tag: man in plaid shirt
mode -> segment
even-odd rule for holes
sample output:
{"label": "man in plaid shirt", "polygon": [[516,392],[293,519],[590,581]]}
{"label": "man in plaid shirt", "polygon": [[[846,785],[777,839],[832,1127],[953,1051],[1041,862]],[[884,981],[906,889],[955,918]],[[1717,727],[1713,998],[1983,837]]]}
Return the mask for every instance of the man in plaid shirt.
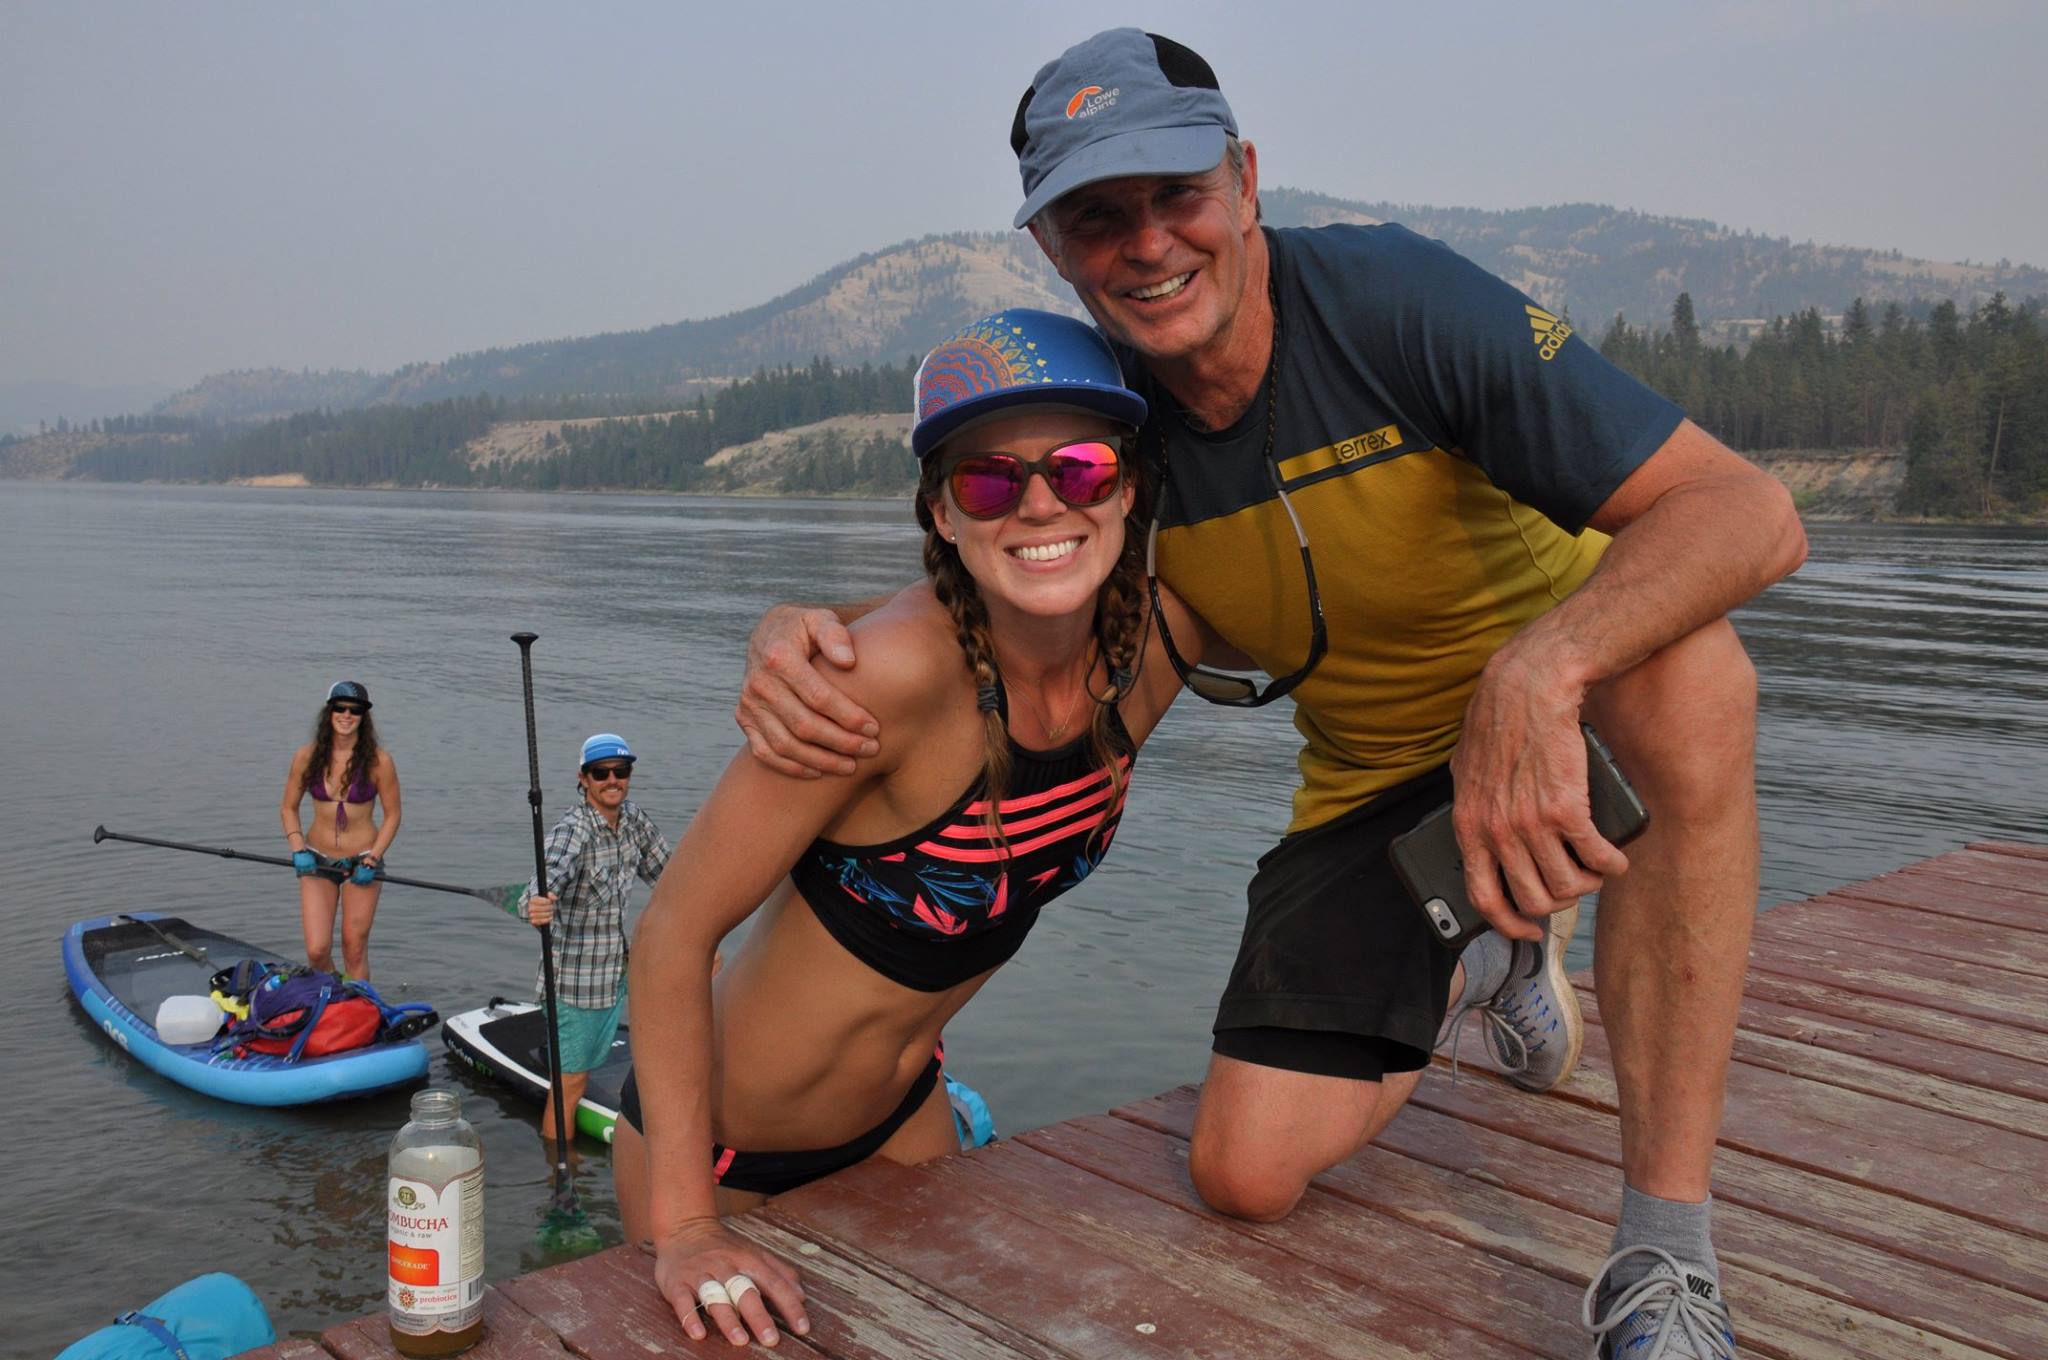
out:
{"label": "man in plaid shirt", "polygon": [[[622,737],[610,732],[592,735],[582,746],[579,773],[580,802],[566,809],[549,834],[545,851],[549,893],[542,896],[530,880],[516,913],[537,927],[552,923],[564,1110],[573,1111],[587,1089],[590,1072],[603,1063],[611,1047],[626,1001],[625,973],[627,950],[624,915],[632,878],[654,884],[668,861],[671,848],[651,819],[626,797],[635,759]],[[552,1101],[544,1109],[540,1129],[545,1140],[556,1138]]]}

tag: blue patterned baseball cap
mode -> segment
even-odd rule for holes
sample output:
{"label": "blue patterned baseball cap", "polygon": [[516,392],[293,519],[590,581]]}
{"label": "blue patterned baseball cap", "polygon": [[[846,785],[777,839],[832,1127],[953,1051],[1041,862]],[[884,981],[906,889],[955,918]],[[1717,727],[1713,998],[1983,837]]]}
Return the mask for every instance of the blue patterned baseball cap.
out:
{"label": "blue patterned baseball cap", "polygon": [[977,320],[931,349],[916,373],[914,393],[916,421],[912,431],[912,451],[921,460],[967,423],[1015,406],[1040,403],[1082,409],[1137,428],[1144,423],[1148,407],[1143,397],[1126,387],[1115,355],[1094,328],[1071,317],[1036,309],[1012,308]]}
{"label": "blue patterned baseball cap", "polygon": [[622,759],[630,762],[637,759],[623,738],[616,733],[604,732],[590,736],[582,745],[579,767],[586,767],[598,761],[609,759]]}
{"label": "blue patterned baseball cap", "polygon": [[1209,63],[1184,45],[1134,27],[1099,32],[1041,68],[1019,104],[1011,135],[1026,197],[1012,224],[1021,228],[1047,205],[1072,190],[1102,180],[1127,176],[1200,174],[1219,165],[1225,153],[1225,134],[1237,135],[1237,124]]}
{"label": "blue patterned baseball cap", "polygon": [[337,701],[348,701],[360,703],[367,712],[372,706],[366,687],[359,683],[348,680],[341,680],[332,684],[328,692],[326,702],[331,705]]}

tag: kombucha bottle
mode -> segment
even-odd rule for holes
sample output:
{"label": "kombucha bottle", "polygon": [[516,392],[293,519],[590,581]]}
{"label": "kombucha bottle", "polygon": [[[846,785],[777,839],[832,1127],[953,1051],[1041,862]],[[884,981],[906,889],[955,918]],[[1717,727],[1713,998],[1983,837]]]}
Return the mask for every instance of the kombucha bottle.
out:
{"label": "kombucha bottle", "polygon": [[429,1088],[412,1096],[410,1121],[395,1136],[389,1153],[387,1203],[389,1324],[393,1348],[406,1357],[443,1357],[469,1349],[483,1338],[484,1187],[481,1140],[461,1115],[459,1097],[452,1091]]}

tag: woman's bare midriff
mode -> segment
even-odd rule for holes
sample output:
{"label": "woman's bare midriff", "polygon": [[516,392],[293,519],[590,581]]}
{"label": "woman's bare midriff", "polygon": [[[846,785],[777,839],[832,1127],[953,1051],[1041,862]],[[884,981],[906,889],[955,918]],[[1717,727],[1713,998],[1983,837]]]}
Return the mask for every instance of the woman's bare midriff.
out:
{"label": "woman's bare midriff", "polygon": [[337,830],[337,803],[310,799],[313,810],[312,823],[304,829],[307,845],[326,858],[343,858],[363,853],[375,843],[378,829],[371,815],[374,803],[350,804],[349,825],[343,830]]}
{"label": "woman's bare midriff", "polygon": [[718,1142],[741,1149],[786,1151],[833,1147],[870,1131],[892,1113],[931,1058],[945,1025],[986,981],[987,973],[938,994],[921,992],[893,983],[860,962],[826,931],[788,884],[763,907],[744,946],[729,959],[715,981],[713,1129]]}

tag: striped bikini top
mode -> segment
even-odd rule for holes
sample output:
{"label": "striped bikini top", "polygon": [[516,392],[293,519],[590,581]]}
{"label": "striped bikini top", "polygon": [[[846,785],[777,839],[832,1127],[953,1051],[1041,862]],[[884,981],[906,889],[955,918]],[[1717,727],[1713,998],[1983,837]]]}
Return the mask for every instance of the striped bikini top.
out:
{"label": "striped bikini top", "polygon": [[[1046,903],[1085,879],[1106,854],[1124,808],[1107,771],[1095,766],[1085,737],[1049,752],[1034,752],[1012,742],[1009,787],[996,805],[1008,846],[995,842],[986,827],[987,792],[981,779],[930,825],[881,845],[849,846],[820,838],[808,847],[791,871],[793,883],[823,926],[858,959],[900,985],[927,992],[943,991],[1006,962],[1017,951]],[[1115,731],[1128,749],[1133,744],[1114,714]],[[1118,761],[1127,775],[1133,758],[1123,754]]]}

